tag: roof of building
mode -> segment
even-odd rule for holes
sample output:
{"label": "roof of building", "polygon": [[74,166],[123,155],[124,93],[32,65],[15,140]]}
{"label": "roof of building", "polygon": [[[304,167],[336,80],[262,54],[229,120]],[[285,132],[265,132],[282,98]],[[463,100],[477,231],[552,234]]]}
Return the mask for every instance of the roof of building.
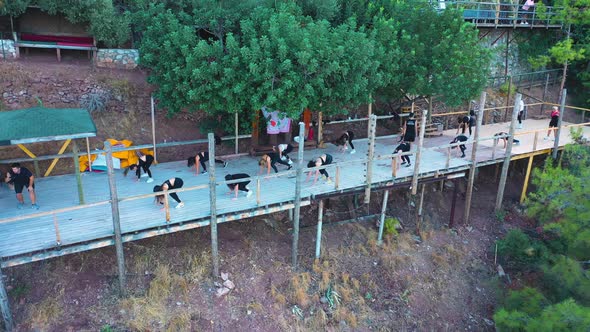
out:
{"label": "roof of building", "polygon": [[33,108],[0,112],[0,145],[10,145],[62,140],[78,138],[92,137],[96,136],[96,127],[88,111],[84,109],[52,108],[37,107]]}

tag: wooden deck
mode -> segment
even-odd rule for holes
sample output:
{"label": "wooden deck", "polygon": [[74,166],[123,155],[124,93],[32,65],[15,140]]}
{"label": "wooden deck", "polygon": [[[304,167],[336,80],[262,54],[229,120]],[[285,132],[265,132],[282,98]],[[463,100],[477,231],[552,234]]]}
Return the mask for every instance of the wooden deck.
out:
{"label": "wooden deck", "polygon": [[[42,259],[112,245],[113,228],[107,175],[100,173],[85,173],[82,177],[86,204],[103,203],[91,207],[39,217],[37,214],[78,205],[78,195],[75,175],[55,176],[36,180],[36,188],[40,210],[32,210],[25,192],[25,209],[17,211],[14,193],[5,186],[0,187],[0,255],[4,260],[1,266],[11,266]],[[237,200],[232,200],[222,180],[227,173],[247,173],[254,177],[258,170],[257,160],[249,156],[230,160],[227,168],[216,168],[217,188],[217,208],[218,222],[224,222],[293,208],[295,185],[295,170],[286,172],[284,166],[278,165],[280,177],[261,180],[258,205],[255,180],[248,186],[256,192],[248,199],[242,192]],[[155,205],[150,197],[119,203],[123,241],[129,241],[208,225],[210,212],[209,188],[178,193],[187,206],[181,209],[174,209],[175,202],[171,199],[171,220],[168,224],[165,219],[165,212]],[[331,145],[325,149],[305,151],[305,161],[324,153],[333,154],[335,165],[327,171],[334,177],[338,163],[348,161],[340,166],[339,188],[320,180],[316,186],[304,182],[302,189],[302,206],[309,205],[315,195],[358,188],[365,184],[365,161],[367,150],[367,140],[354,140],[357,152],[353,155],[336,152],[335,146]],[[134,174],[124,177],[121,170],[116,172],[116,182],[119,199],[151,193],[153,186],[173,177],[183,178],[185,188],[207,184],[210,178],[205,175],[195,175],[194,169],[188,169],[185,162],[169,162],[152,167],[155,182],[148,184],[143,177],[141,182],[136,182]],[[420,168],[421,177],[428,177],[435,173],[446,174],[467,169],[470,164],[471,146],[468,142],[467,158],[458,158],[458,149],[454,150],[447,168],[447,148],[436,148],[449,143],[455,135],[453,130],[439,137],[425,139]],[[377,138],[376,143],[372,180],[376,186],[392,182],[390,162],[387,156],[392,153],[397,140],[392,138],[381,139]],[[547,128],[548,120],[525,120],[524,129],[518,129],[516,138],[522,142],[512,149],[513,158],[533,152],[534,133],[519,136],[518,132]],[[477,162],[482,165],[502,162],[504,155],[501,141],[493,154],[493,140],[481,142],[478,149]],[[490,137],[497,132],[508,132],[508,123],[482,126],[481,138]],[[400,167],[394,182],[405,182],[412,178],[413,168]],[[553,141],[544,141],[545,132],[540,133],[536,151],[553,148]],[[569,130],[563,128],[559,146],[570,143]],[[586,135],[590,135],[590,128],[583,127]],[[22,220],[10,221],[14,217],[26,217]],[[414,164],[415,157],[410,156]]]}

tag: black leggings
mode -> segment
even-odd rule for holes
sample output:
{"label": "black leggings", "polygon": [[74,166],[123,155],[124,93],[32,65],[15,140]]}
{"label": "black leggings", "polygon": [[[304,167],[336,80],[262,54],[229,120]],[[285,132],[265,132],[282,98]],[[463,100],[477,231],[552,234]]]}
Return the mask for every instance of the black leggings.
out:
{"label": "black leggings", "polygon": [[[247,181],[238,183],[237,182],[238,190],[242,191],[249,192],[249,189],[247,189],[247,185],[251,182],[250,181]],[[235,191],[235,187],[234,185],[234,189]]]}
{"label": "black leggings", "polygon": [[[202,167],[205,172],[207,170],[206,163],[209,159],[208,157],[204,158],[200,158],[199,160]],[[220,164],[224,164],[224,161],[223,161],[216,159],[215,158],[215,163]]]}
{"label": "black leggings", "polygon": [[410,159],[408,155],[403,155],[401,156],[402,162],[408,162],[406,163],[410,164]]}
{"label": "black leggings", "polygon": [[462,145],[459,145],[459,147],[463,155],[464,155],[466,150],[466,146],[464,144],[460,144]]}
{"label": "black leggings", "polygon": [[[179,178],[175,178],[174,185],[171,189],[175,189],[182,188],[183,184],[183,180]],[[177,193],[171,193],[169,194],[176,202],[181,203],[181,201],[178,196]]]}
{"label": "black leggings", "polygon": [[151,155],[146,155],[146,159],[145,163],[142,159],[139,159],[139,167],[136,168],[136,175],[139,179],[141,174],[141,169],[143,169],[144,173],[147,173],[150,178],[152,178],[152,174],[149,168],[151,165],[154,159]]}
{"label": "black leggings", "polygon": [[289,159],[290,159],[290,156],[289,158],[288,153],[292,152],[294,148],[291,144],[288,144],[286,148],[282,151],[282,155]]}
{"label": "black leggings", "polygon": [[275,159],[271,158],[271,166],[275,172],[276,173],[278,173],[278,170],[275,164],[278,163],[289,167],[290,166],[288,162],[284,161],[279,158],[280,159]]}
{"label": "black leggings", "polygon": [[348,143],[353,150],[355,149],[353,144],[352,142],[354,138],[354,132],[350,131],[347,131],[348,137]]}
{"label": "black leggings", "polygon": [[519,111],[517,118],[520,125],[521,123],[522,125],[522,121],[524,116],[523,112],[524,114],[524,111]]}

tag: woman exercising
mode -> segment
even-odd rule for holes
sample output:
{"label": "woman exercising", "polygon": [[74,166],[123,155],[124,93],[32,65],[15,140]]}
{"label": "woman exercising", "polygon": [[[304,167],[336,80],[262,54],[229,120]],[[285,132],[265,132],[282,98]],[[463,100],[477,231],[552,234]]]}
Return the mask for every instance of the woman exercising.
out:
{"label": "woman exercising", "polygon": [[[468,139],[467,135],[461,134],[457,136],[450,142],[451,144],[461,142],[466,142]],[[460,144],[459,147],[462,153],[461,158],[465,157],[466,146],[464,144]],[[453,146],[450,148],[454,149],[458,146]]]}
{"label": "woman exercising", "polygon": [[[244,181],[230,184],[226,184],[230,190],[231,191],[227,194],[232,194],[232,192],[235,192],[235,198],[233,198],[233,200],[237,199],[238,195],[238,191],[242,191],[246,192],[246,197],[250,197],[253,193],[248,187],[247,185],[251,182],[250,180],[246,180]],[[243,173],[239,173],[237,174],[229,174],[225,176],[225,180],[228,181],[236,180],[241,179],[246,179],[251,177],[247,174]]]}
{"label": "woman exercising", "polygon": [[[405,152],[409,152],[411,147],[409,142],[404,142],[400,144],[399,144],[394,151],[394,155],[400,152],[404,153]],[[409,155],[402,155],[401,158],[402,162],[401,165],[406,165],[406,167],[410,167],[411,165]],[[392,157],[395,158],[395,157],[396,156]]]}
{"label": "woman exercising", "polygon": [[281,159],[277,153],[272,152],[270,153],[264,154],[259,161],[260,171],[259,169],[259,174],[260,174],[264,173],[264,169],[266,166],[267,170],[267,175],[271,174],[270,173],[270,168],[272,167],[276,174],[277,172],[278,174],[278,170],[275,164],[278,163],[282,164],[288,167],[287,171],[288,169],[289,171],[292,167],[288,162],[281,160]]}
{"label": "woman exercising", "polygon": [[[203,170],[202,169],[201,174],[205,174],[207,173],[206,162],[210,160],[208,152],[200,152],[194,157],[189,157],[187,160],[187,167],[191,168],[194,164],[196,170],[197,176],[199,173],[199,165],[202,166]],[[217,159],[215,159],[215,163],[220,164],[222,164],[224,168],[226,167],[228,163],[226,161],[222,161]]]}
{"label": "woman exercising", "polygon": [[[333,159],[330,154],[323,154],[314,160],[309,161],[307,165],[308,168],[318,167],[332,164]],[[310,179],[313,173],[315,173],[314,180],[312,185],[316,184],[320,172],[326,179],[327,184],[332,182],[326,169],[319,169],[315,171],[309,171],[307,175],[306,182]]]}
{"label": "woman exercising", "polygon": [[[509,138],[509,134],[505,132],[499,132],[493,135],[495,136],[494,140],[495,144],[497,144],[499,139],[501,139],[503,142],[503,146],[504,150],[507,146],[508,138]],[[519,140],[514,138],[513,140],[513,144],[519,145],[520,143],[520,141]]]}
{"label": "woman exercising", "polygon": [[288,153],[292,152],[294,148],[291,144],[279,144],[277,147],[273,146],[273,152],[277,152],[278,149],[278,151],[280,159],[284,161],[286,160],[291,166],[292,162],[291,159],[288,155]]}
{"label": "woman exercising", "polygon": [[[175,189],[182,188],[183,184],[183,179],[175,177],[165,181],[162,185],[157,185],[153,187],[153,192],[164,192],[164,194],[159,195],[155,196],[156,204],[164,204],[165,197],[165,192],[169,190]],[[170,193],[169,195],[178,203],[175,208],[179,209],[180,208],[184,207],[184,203],[181,201],[176,193]]]}
{"label": "woman exercising", "polygon": [[[138,153],[138,160],[137,164],[131,164],[128,168],[124,173],[126,176],[128,170],[135,171],[137,178],[139,182],[141,177],[149,176],[148,180],[145,182],[149,183],[153,182],[152,173],[149,169],[155,158],[151,155],[145,155],[140,152],[136,152]],[[145,171],[143,175],[141,175],[141,170]]]}
{"label": "woman exercising", "polygon": [[346,144],[350,145],[351,149],[351,150],[350,154],[354,154],[356,152],[354,146],[352,142],[354,138],[354,132],[353,132],[349,130],[345,132],[340,136],[340,137],[335,143],[338,147],[339,152],[343,152],[348,148]]}

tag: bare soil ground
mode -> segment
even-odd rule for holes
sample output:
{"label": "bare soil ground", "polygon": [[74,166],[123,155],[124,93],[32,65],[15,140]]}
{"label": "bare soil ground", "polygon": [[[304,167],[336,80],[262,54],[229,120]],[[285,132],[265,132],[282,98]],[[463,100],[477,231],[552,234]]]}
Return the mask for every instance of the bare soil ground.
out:
{"label": "bare soil ground", "polygon": [[[216,288],[211,276],[209,228],[205,228],[125,244],[128,296],[119,297],[114,247],[21,266],[5,270],[11,305],[18,331],[232,331],[237,330],[280,331],[453,330],[494,331],[492,317],[497,293],[494,262],[494,242],[511,224],[521,222],[516,204],[522,182],[521,165],[516,163],[510,176],[505,198],[510,212],[501,223],[492,212],[497,188],[494,166],[482,169],[477,180],[470,221],[462,221],[465,180],[460,179],[441,190],[439,184],[426,186],[423,221],[417,224],[417,199],[404,190],[393,191],[389,199],[387,215],[398,218],[404,227],[398,236],[387,236],[383,245],[376,245],[377,229],[373,222],[335,223],[368,213],[366,207],[354,204],[354,196],[330,200],[325,216],[321,260],[314,260],[317,204],[302,209],[299,268],[293,273],[290,263],[292,225],[284,213],[219,225],[221,269],[236,286],[227,295],[216,297]],[[150,143],[149,96],[152,87],[145,83],[145,74],[139,71],[125,72],[97,69],[73,61],[60,64],[45,60],[31,59],[17,62],[0,62],[0,92],[18,96],[1,102],[3,110],[34,106],[39,96],[47,107],[78,107],[76,100],[89,88],[99,86],[119,91],[123,98],[110,100],[108,111],[93,114],[100,136],[92,141],[92,147],[101,147],[105,138],[128,138],[139,144]],[[198,130],[199,115],[182,114],[174,118],[158,113],[157,138],[178,141],[205,137]],[[195,147],[163,150],[161,157],[164,161],[181,159]],[[454,228],[448,228],[454,184],[459,186]],[[39,144],[32,147],[38,155],[56,153],[57,144]],[[373,194],[369,214],[380,212],[381,194]],[[2,158],[25,157],[19,150],[2,148]],[[60,160],[60,172],[71,172],[70,163]],[[333,126],[327,134],[336,135],[345,127]],[[361,132],[366,129],[360,124],[353,128]],[[73,101],[65,102],[57,96],[65,96]]]}

